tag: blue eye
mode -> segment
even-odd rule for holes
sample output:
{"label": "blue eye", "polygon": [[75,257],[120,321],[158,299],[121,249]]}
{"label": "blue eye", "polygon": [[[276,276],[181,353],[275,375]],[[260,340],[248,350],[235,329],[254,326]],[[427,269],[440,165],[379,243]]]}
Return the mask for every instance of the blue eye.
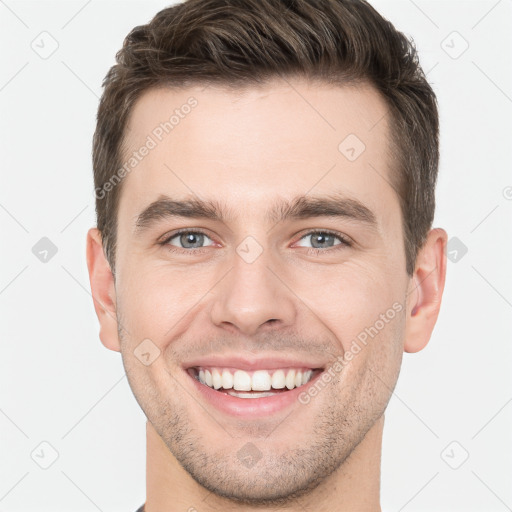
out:
{"label": "blue eye", "polygon": [[[170,251],[185,254],[195,254],[202,253],[203,248],[215,245],[211,238],[207,236],[204,232],[198,230],[182,229],[172,234],[165,239],[160,244]],[[350,239],[341,233],[325,230],[311,231],[300,238],[299,243],[310,238],[310,245],[298,245],[301,247],[306,247],[318,254],[327,252],[345,247],[349,247],[353,244]]]}
{"label": "blue eye", "polygon": [[[171,236],[164,241],[163,244],[172,246],[177,247],[181,249],[199,249],[213,244],[210,238],[204,233],[199,231],[184,230],[176,233]],[[176,239],[180,245],[176,246],[176,245],[170,242]],[[206,239],[210,240],[211,243],[207,245],[203,245]]]}
{"label": "blue eye", "polygon": [[300,240],[304,240],[311,236],[311,243],[312,245],[308,248],[317,249],[329,249],[335,246],[339,245],[350,246],[351,244],[349,240],[344,236],[340,233],[333,232],[329,231],[312,231],[303,236]]}

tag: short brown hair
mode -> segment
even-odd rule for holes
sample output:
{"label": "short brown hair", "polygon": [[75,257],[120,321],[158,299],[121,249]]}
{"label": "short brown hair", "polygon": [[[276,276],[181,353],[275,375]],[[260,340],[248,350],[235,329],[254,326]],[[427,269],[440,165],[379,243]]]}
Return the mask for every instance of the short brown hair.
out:
{"label": "short brown hair", "polygon": [[[410,276],[414,270],[416,257],[432,224],[435,206],[434,194],[439,159],[437,99],[420,66],[414,43],[397,30],[364,0],[189,0],[162,10],[147,24],[135,27],[126,38],[103,82],[104,91],[99,104],[96,129],[93,140],[93,169],[96,190],[101,189],[122,165],[124,133],[128,118],[137,99],[151,87],[183,87],[201,84],[219,83],[231,87],[252,86],[277,77],[297,77],[337,84],[364,82],[373,85],[381,94],[389,107],[393,169],[391,183],[399,198],[403,220],[407,272]],[[101,233],[106,256],[113,272],[115,263],[117,212],[122,183],[101,196],[96,195],[97,226]]]}

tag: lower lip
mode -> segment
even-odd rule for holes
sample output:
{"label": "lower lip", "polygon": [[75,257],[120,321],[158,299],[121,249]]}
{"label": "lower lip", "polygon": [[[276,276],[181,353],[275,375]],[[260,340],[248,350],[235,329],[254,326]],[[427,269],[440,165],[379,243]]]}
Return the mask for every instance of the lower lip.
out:
{"label": "lower lip", "polygon": [[241,398],[230,395],[226,393],[217,391],[201,383],[193,377],[185,370],[188,378],[192,380],[193,384],[198,391],[205,399],[215,407],[223,412],[237,417],[252,418],[263,417],[272,415],[291,406],[293,403],[298,402],[299,395],[308,389],[323,372],[320,372],[306,384],[288,391],[275,394],[276,395],[259,398]]}

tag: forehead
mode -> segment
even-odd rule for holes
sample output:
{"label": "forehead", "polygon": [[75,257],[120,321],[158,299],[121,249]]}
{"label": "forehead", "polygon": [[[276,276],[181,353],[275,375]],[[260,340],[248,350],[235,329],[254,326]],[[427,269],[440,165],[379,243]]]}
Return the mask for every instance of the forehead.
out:
{"label": "forehead", "polygon": [[339,86],[309,82],[276,80],[261,86],[234,90],[216,86],[197,86],[184,89],[155,89],[146,91],[134,106],[126,127],[123,161],[126,170],[120,202],[119,218],[125,209],[131,216],[162,194],[178,198],[194,196],[208,198],[221,197],[243,216],[250,211],[263,213],[266,204],[278,197],[293,197],[309,193],[345,192],[369,203],[397,201],[390,184],[389,129],[386,103],[374,88],[366,84]]}

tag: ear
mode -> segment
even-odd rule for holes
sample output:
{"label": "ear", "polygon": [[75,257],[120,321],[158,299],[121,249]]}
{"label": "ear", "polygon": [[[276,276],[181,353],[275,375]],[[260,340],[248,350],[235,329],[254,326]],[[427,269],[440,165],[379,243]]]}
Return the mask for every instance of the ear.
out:
{"label": "ear", "polygon": [[102,241],[101,234],[97,228],[91,228],[87,234],[87,263],[94,306],[100,325],[100,339],[104,346],[111,350],[120,351],[120,346],[117,327],[116,303],[114,279],[110,266],[105,256]]}
{"label": "ear", "polygon": [[433,330],[438,317],[445,282],[446,270],[446,252],[447,234],[443,229],[437,228],[431,230],[428,234],[426,241],[418,253],[414,274],[411,278],[408,294],[406,328],[404,348],[405,352],[416,352],[424,348],[430,339]]}

